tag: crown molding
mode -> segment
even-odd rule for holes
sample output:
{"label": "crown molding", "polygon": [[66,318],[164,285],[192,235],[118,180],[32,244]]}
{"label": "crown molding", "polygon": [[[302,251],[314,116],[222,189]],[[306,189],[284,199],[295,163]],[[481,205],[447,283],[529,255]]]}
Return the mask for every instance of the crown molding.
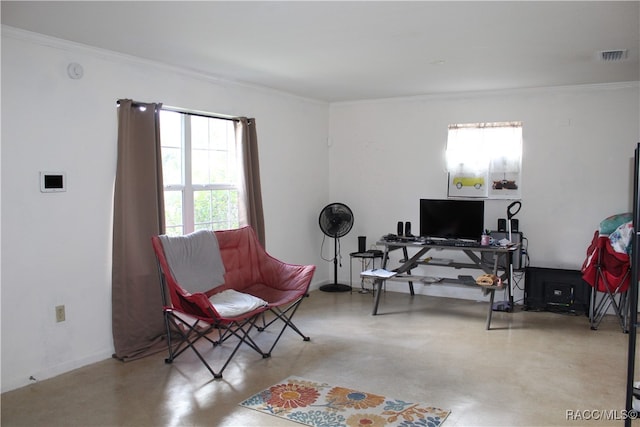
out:
{"label": "crown molding", "polygon": [[2,38],[9,38],[77,54],[83,54],[101,59],[124,64],[142,66],[181,75],[210,83],[226,86],[230,86],[262,92],[267,94],[296,99],[315,104],[327,106],[328,102],[312,98],[304,97],[279,90],[235,80],[227,79],[208,73],[147,59],[62,39],[5,25],[2,25]]}
{"label": "crown molding", "polygon": [[227,79],[208,73],[155,61],[57,38],[5,25],[2,25],[2,36],[69,52],[80,53],[111,61],[154,68],[163,71],[181,75],[215,84],[254,90],[265,93],[304,101],[320,105],[353,105],[357,104],[386,103],[450,99],[464,99],[497,96],[522,95],[531,95],[545,93],[563,93],[606,90],[631,89],[640,89],[640,81],[592,84],[583,84],[559,86],[502,89],[496,90],[457,92],[450,92],[435,94],[427,94],[385,98],[330,102],[304,97],[279,90],[235,80]]}

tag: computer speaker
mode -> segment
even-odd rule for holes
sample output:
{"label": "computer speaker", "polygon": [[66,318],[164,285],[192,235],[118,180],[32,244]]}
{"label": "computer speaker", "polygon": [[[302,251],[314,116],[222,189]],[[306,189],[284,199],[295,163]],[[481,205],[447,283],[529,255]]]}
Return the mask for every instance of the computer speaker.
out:
{"label": "computer speaker", "polygon": [[358,236],[358,251],[359,253],[363,253],[366,252],[366,236]]}
{"label": "computer speaker", "polygon": [[411,222],[407,221],[404,225],[404,230],[405,236],[411,236]]}
{"label": "computer speaker", "polygon": [[499,218],[498,221],[498,230],[496,231],[503,231],[501,232],[507,231],[506,228],[507,228],[506,223],[506,219],[504,218]]}
{"label": "computer speaker", "polygon": [[398,221],[397,226],[397,235],[399,236],[403,236],[404,234],[404,228],[403,223],[402,221]]}

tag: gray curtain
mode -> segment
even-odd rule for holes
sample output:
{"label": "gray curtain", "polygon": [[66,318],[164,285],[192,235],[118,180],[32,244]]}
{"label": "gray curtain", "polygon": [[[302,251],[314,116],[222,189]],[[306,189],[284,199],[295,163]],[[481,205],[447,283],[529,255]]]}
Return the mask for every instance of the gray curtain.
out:
{"label": "gray curtain", "polygon": [[242,117],[235,120],[235,126],[237,142],[240,145],[242,154],[242,166],[245,173],[243,186],[244,198],[240,195],[245,202],[246,223],[253,227],[261,244],[265,247],[265,230],[263,206],[261,192],[259,160],[258,153],[257,134],[255,120]]}
{"label": "gray curtain", "polygon": [[147,104],[124,100],[118,100],[118,146],[114,201],[112,291],[112,328],[115,352],[113,357],[123,360],[132,360],[167,348],[163,338],[166,334],[163,316],[161,294],[156,260],[151,244],[151,237],[165,232],[161,149],[160,145],[159,114],[161,104]]}

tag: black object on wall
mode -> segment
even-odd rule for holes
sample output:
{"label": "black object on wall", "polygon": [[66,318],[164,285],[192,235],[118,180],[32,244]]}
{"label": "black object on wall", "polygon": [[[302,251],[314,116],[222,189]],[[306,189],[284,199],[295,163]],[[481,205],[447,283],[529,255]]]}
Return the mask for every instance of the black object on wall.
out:
{"label": "black object on wall", "polygon": [[580,270],[572,270],[548,268],[528,267],[525,270],[525,309],[530,310],[547,311],[563,313],[589,314],[591,287],[582,278]]}

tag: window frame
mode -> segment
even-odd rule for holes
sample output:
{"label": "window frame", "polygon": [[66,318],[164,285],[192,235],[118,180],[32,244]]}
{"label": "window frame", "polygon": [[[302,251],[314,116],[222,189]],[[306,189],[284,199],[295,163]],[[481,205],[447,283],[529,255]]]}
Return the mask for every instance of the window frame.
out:
{"label": "window frame", "polygon": [[[222,228],[238,228],[240,220],[240,201],[242,167],[239,161],[238,146],[233,147],[235,162],[234,173],[236,182],[227,182],[200,184],[193,184],[193,148],[192,117],[203,117],[209,120],[228,120],[233,121],[233,119],[178,109],[162,107],[161,112],[161,118],[163,112],[178,114],[180,118],[180,127],[181,177],[182,183],[163,184],[163,192],[181,192],[181,210],[182,224],[165,224],[166,233],[176,235],[169,230],[176,230],[180,236],[204,227],[198,227],[200,223],[196,223],[196,191],[235,191],[237,199],[235,206],[235,218],[227,218],[222,221],[216,221],[216,218],[210,217],[206,229],[214,230]],[[227,136],[226,145],[229,152],[230,143],[236,145],[235,136],[235,129],[232,136]],[[226,224],[222,227],[216,227],[216,224]],[[165,146],[161,140],[161,150]],[[162,119],[160,119],[160,127],[162,130]],[[165,210],[165,221],[167,220],[166,209]]]}

